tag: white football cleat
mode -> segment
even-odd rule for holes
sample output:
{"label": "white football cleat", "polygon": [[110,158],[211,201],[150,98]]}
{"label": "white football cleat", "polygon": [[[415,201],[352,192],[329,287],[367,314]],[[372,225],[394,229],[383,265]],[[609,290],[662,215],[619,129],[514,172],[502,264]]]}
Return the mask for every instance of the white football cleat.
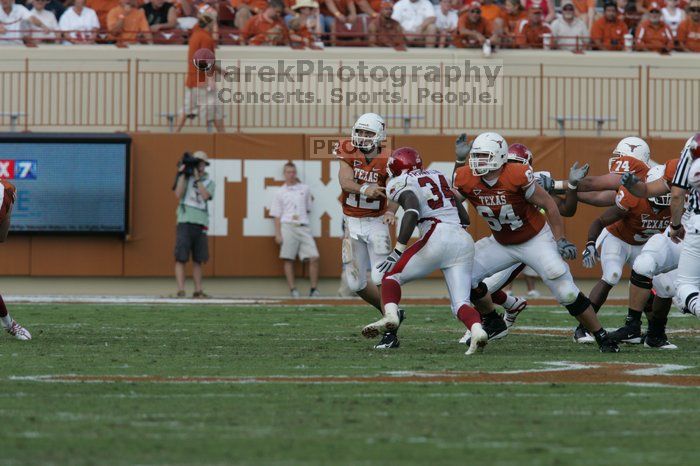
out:
{"label": "white football cleat", "polygon": [[393,306],[388,304],[385,308],[385,314],[381,319],[363,328],[362,335],[366,338],[374,338],[384,333],[396,331],[400,324],[400,319],[398,310],[398,306],[394,305]]}
{"label": "white football cleat", "polygon": [[32,339],[31,335],[28,330],[23,327],[13,320],[9,328],[6,328],[6,330],[9,334],[13,336],[18,340],[27,341]]}
{"label": "white football cleat", "polygon": [[471,328],[471,340],[469,348],[465,353],[465,355],[471,355],[477,352],[482,350],[488,342],[488,336],[486,332],[480,323],[475,323]]}
{"label": "white football cleat", "polygon": [[539,298],[541,295],[539,291],[535,289],[534,289],[527,292],[527,296],[530,298],[535,299]]}
{"label": "white football cleat", "polygon": [[518,315],[527,308],[528,304],[527,300],[520,297],[514,297],[515,303],[509,308],[504,307],[505,311],[504,319],[507,327],[509,329],[513,326],[516,320]]}

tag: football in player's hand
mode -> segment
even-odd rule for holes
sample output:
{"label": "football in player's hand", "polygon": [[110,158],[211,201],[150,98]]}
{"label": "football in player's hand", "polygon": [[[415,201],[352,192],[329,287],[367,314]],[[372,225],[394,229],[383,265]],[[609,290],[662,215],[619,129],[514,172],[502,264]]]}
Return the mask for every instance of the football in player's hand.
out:
{"label": "football in player's hand", "polygon": [[214,65],[215,61],[215,57],[214,53],[209,49],[203,48],[196,51],[193,56],[193,63],[194,67],[201,71],[207,71],[211,69]]}

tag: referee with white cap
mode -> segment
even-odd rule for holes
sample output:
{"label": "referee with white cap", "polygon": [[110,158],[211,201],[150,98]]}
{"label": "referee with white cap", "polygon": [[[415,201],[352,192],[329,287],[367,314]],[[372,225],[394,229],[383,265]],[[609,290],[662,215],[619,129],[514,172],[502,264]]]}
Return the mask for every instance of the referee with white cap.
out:
{"label": "referee with white cap", "polygon": [[697,133],[687,141],[680,158],[677,170],[672,182],[671,195],[671,209],[672,213],[670,229],[670,237],[675,242],[679,242],[683,238],[683,246],[678,264],[677,295],[686,309],[700,318],[700,160],[700,133]]}
{"label": "referee with white cap", "polygon": [[274,217],[275,225],[275,239],[280,248],[280,258],[284,260],[284,271],[290,291],[291,297],[300,297],[295,285],[294,262],[297,256],[300,260],[309,262],[310,290],[309,296],[314,297],[320,296],[317,289],[319,269],[319,253],[309,227],[309,214],[313,200],[308,185],[301,183],[298,178],[296,166],[291,161],[284,165],[284,174],[285,182],[276,193],[269,214]]}

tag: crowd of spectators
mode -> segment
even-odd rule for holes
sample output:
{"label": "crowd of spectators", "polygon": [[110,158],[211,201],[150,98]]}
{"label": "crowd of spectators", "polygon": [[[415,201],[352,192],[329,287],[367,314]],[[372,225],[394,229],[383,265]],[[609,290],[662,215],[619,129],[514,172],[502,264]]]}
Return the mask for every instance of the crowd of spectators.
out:
{"label": "crowd of spectators", "polygon": [[217,42],[319,48],[329,45],[365,45],[397,48],[420,47],[498,48],[535,48],[576,50],[595,49],[601,50],[700,51],[700,0],[607,0],[601,5],[595,0],[530,0],[323,0],[178,0],[172,2],[160,0],[0,0],[0,45],[34,42],[65,43],[184,43],[202,14],[215,15],[213,37]]}

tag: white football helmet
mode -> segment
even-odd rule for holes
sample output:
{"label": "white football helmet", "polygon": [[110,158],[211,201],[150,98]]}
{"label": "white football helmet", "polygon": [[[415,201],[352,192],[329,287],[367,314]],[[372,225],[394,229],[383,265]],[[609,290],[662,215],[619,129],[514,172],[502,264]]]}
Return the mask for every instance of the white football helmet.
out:
{"label": "white football helmet", "polygon": [[[653,167],[648,171],[646,181],[648,183],[655,181],[662,178],[664,174],[665,169],[665,165],[658,165]],[[670,206],[671,198],[670,193],[667,194],[655,197],[649,198],[649,202],[650,201],[657,205],[662,206]]]}
{"label": "white football helmet", "polygon": [[700,159],[695,159],[691,165],[688,174],[688,182],[696,191],[700,192]]}
{"label": "white football helmet", "polygon": [[[380,142],[386,140],[386,129],[384,119],[379,115],[375,113],[365,113],[358,118],[352,128],[351,135],[351,143],[355,148],[370,151],[377,147]],[[371,132],[373,136],[360,135],[359,131]]]}
{"label": "white football helmet", "polygon": [[482,176],[491,171],[498,170],[507,162],[508,144],[502,136],[494,132],[480,133],[474,140],[469,155],[469,166],[475,176]]}
{"label": "white football helmet", "polygon": [[611,172],[614,161],[619,158],[625,156],[631,157],[639,160],[649,166],[650,160],[650,150],[648,145],[645,141],[638,137],[626,137],[619,142],[613,152],[613,156],[609,160],[609,169]]}

